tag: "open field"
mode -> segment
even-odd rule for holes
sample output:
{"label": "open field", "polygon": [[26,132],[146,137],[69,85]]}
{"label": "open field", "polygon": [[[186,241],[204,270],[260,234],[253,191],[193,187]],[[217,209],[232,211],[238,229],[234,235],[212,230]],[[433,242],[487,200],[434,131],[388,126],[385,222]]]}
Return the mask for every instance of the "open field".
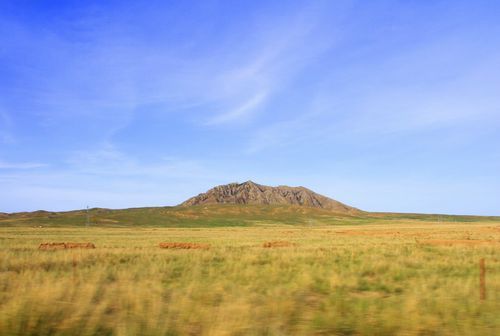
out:
{"label": "open field", "polygon": [[[261,225],[249,227],[178,228],[141,227],[137,228],[0,227],[0,335],[496,335],[500,334],[500,222],[440,222],[392,219],[359,225]],[[47,242],[93,242],[97,249],[39,251],[38,245]],[[159,242],[179,242],[209,244],[209,249],[159,249]],[[482,257],[486,263],[486,300],[479,300],[479,262]],[[265,242],[285,242],[265,249]]]}

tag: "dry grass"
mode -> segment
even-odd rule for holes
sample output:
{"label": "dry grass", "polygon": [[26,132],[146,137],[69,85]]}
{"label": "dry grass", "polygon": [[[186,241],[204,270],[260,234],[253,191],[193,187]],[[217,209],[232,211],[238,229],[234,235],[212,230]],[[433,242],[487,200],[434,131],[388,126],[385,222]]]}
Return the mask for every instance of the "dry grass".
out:
{"label": "dry grass", "polygon": [[297,244],[287,241],[268,241],[270,242],[265,242],[262,246],[265,248],[270,248],[287,247],[296,246]]}
{"label": "dry grass", "polygon": [[[499,241],[498,225],[472,224],[412,223],[386,225],[302,227],[280,226],[273,227],[192,229],[128,228],[101,229],[97,228],[0,228],[0,335],[480,335],[500,335],[500,248],[498,244],[479,244],[471,248],[461,244],[448,246],[419,244],[414,239]],[[39,244],[48,241],[93,241],[99,249],[67,249],[49,253],[36,249]],[[158,241],[210,244],[212,248],[192,250],[158,248]],[[480,300],[479,261],[485,259],[485,300]],[[263,243],[283,240],[297,244],[294,248],[262,248]],[[372,233],[369,235],[336,233],[345,230]]]}
{"label": "dry grass", "polygon": [[163,242],[159,244],[160,249],[161,248],[168,249],[209,249],[211,245],[207,244],[196,243],[178,242]]}
{"label": "dry grass", "polygon": [[487,240],[467,239],[456,239],[452,240],[440,239],[429,239],[427,240],[416,240],[418,244],[435,245],[453,246],[455,245],[472,246],[494,244],[500,244],[500,241]]}

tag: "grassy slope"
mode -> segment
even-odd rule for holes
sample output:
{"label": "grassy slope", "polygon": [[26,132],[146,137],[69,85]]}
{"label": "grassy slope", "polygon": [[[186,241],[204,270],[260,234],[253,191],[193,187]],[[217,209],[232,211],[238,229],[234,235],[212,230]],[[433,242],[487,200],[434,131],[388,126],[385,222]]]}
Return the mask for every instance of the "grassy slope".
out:
{"label": "grassy slope", "polygon": [[[212,205],[210,206],[134,208],[117,210],[101,209],[93,209],[89,211],[91,225],[102,227],[108,226],[183,227],[209,227],[232,226],[246,226],[272,224],[309,225],[348,224],[360,224],[377,221],[381,223],[404,220],[409,221],[448,222],[500,222],[500,217],[462,216],[389,213],[363,213],[358,216],[350,216],[333,213],[327,210],[294,206],[222,205]],[[83,226],[86,222],[86,212],[82,210],[65,212],[50,212],[40,211],[28,213],[0,214],[0,226],[54,226],[58,227],[69,226]]]}

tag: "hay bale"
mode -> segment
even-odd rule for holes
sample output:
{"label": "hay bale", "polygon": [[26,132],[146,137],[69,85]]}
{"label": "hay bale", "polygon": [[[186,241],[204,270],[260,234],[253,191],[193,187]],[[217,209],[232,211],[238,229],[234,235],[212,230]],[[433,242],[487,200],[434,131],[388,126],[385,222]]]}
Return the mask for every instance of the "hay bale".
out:
{"label": "hay bale", "polygon": [[56,243],[52,242],[54,243],[42,243],[39,245],[39,249],[42,250],[55,250],[70,249],[79,248],[90,249],[94,249],[96,248],[94,244],[89,242],[85,243]]}
{"label": "hay bale", "polygon": [[66,244],[64,243],[42,243],[39,245],[39,249],[42,250],[57,250],[64,249],[66,248]]}
{"label": "hay bale", "polygon": [[66,248],[68,249],[79,248],[90,249],[94,249],[96,248],[94,244],[89,242],[85,243],[66,243]]}
{"label": "hay bale", "polygon": [[211,248],[209,244],[194,243],[178,242],[163,242],[159,244],[160,249],[161,248],[170,249],[206,249]]}

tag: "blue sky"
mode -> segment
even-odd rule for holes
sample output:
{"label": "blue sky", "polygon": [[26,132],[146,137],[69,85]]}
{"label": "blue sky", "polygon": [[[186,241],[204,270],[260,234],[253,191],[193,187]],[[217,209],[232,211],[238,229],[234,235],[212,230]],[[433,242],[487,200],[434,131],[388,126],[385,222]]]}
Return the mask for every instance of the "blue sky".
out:
{"label": "blue sky", "polygon": [[99,1],[17,1],[0,1],[0,211],[8,212],[40,209],[65,210],[88,206],[118,208],[136,206],[174,205],[217,184],[250,180],[269,185],[302,185],[364,210],[437,213],[500,215],[500,5],[494,1]]}

